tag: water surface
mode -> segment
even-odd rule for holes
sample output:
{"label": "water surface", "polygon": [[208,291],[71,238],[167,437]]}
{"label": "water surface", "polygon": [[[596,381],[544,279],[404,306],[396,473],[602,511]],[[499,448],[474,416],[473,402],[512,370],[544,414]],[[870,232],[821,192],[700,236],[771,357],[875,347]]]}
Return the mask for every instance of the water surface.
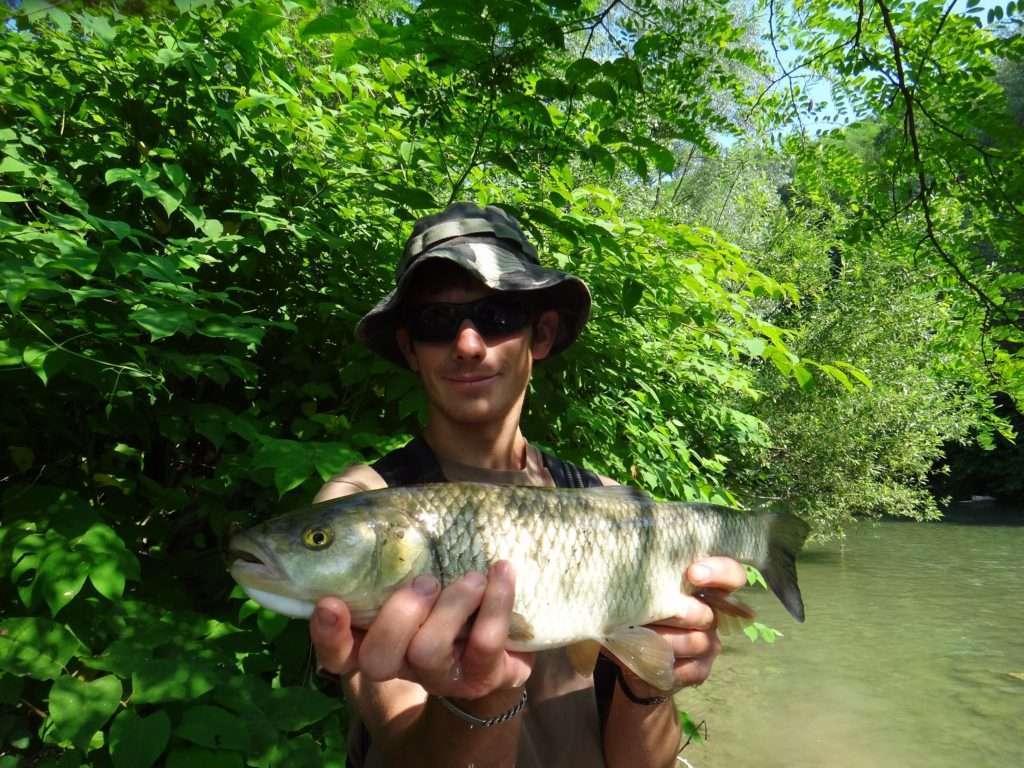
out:
{"label": "water surface", "polygon": [[708,683],[677,698],[695,720],[707,720],[709,742],[686,747],[681,756],[694,768],[917,768],[1024,766],[1024,517],[986,516],[1005,524],[899,523],[862,524],[850,532],[845,543],[813,547],[799,560],[799,577],[807,611],[807,623],[798,626],[772,597],[747,590],[744,596],[759,610],[760,620],[785,634],[776,644],[750,643],[741,633],[724,638],[725,648]]}

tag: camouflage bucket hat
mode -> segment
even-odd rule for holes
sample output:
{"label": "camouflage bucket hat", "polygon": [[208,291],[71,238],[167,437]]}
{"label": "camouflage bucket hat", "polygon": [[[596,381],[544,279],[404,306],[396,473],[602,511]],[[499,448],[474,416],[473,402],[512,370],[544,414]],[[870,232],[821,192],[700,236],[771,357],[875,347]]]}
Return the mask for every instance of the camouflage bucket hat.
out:
{"label": "camouflage bucket hat", "polygon": [[396,270],[396,288],[388,294],[358,322],[356,336],[376,353],[403,366],[405,362],[395,338],[400,319],[400,309],[420,266],[437,259],[447,260],[461,267],[489,288],[504,292],[529,292],[540,308],[557,310],[560,318],[558,335],[550,355],[561,352],[576,340],[589,317],[591,298],[586,284],[576,276],[541,266],[535,248],[529,241],[515,218],[496,206],[479,207],[470,203],[455,203],[440,213],[422,218],[414,226]]}

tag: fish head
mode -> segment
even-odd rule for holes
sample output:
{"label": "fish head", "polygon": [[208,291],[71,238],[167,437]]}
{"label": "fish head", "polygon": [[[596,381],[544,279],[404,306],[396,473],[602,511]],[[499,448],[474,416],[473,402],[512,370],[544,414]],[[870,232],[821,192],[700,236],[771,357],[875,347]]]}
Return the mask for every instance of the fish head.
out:
{"label": "fish head", "polygon": [[327,596],[338,597],[349,605],[355,626],[366,626],[390,594],[430,567],[430,542],[420,527],[397,505],[375,498],[369,493],[323,503],[270,520],[233,536],[229,543],[230,573],[252,599],[275,612],[297,618],[309,618],[318,599]]}

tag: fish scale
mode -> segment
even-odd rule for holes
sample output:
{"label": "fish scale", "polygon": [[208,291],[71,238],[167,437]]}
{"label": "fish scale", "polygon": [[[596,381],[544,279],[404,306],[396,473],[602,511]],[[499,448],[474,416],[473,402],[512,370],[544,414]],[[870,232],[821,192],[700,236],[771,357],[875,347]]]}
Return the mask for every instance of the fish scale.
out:
{"label": "fish scale", "polygon": [[437,484],[416,490],[413,516],[436,541],[442,571],[436,574],[444,585],[470,570],[484,570],[499,559],[509,559],[516,571],[516,597],[514,611],[524,617],[533,629],[534,639],[520,645],[524,648],[558,647],[581,637],[599,637],[622,625],[643,624],[674,614],[685,568],[700,556],[723,553],[741,560],[757,562],[765,557],[764,521],[760,517],[710,505],[637,501],[634,491],[628,497],[603,489],[582,494],[578,491],[519,487],[475,486],[466,494],[463,484]]}

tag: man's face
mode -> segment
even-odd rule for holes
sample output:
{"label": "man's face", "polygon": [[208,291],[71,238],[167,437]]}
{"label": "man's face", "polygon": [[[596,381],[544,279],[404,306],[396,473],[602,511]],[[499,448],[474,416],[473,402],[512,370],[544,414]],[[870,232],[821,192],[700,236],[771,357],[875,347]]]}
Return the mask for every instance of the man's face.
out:
{"label": "man's face", "polygon": [[[542,314],[536,323],[510,335],[494,338],[484,338],[469,318],[462,322],[454,341],[437,343],[412,341],[404,329],[398,330],[398,342],[411,369],[419,374],[432,408],[451,421],[468,424],[483,424],[504,420],[511,412],[518,419],[534,360],[546,357],[553,343],[558,321],[557,312],[550,311]],[[418,304],[435,302],[468,303],[495,292],[481,284],[452,287],[414,296],[413,301]]]}

